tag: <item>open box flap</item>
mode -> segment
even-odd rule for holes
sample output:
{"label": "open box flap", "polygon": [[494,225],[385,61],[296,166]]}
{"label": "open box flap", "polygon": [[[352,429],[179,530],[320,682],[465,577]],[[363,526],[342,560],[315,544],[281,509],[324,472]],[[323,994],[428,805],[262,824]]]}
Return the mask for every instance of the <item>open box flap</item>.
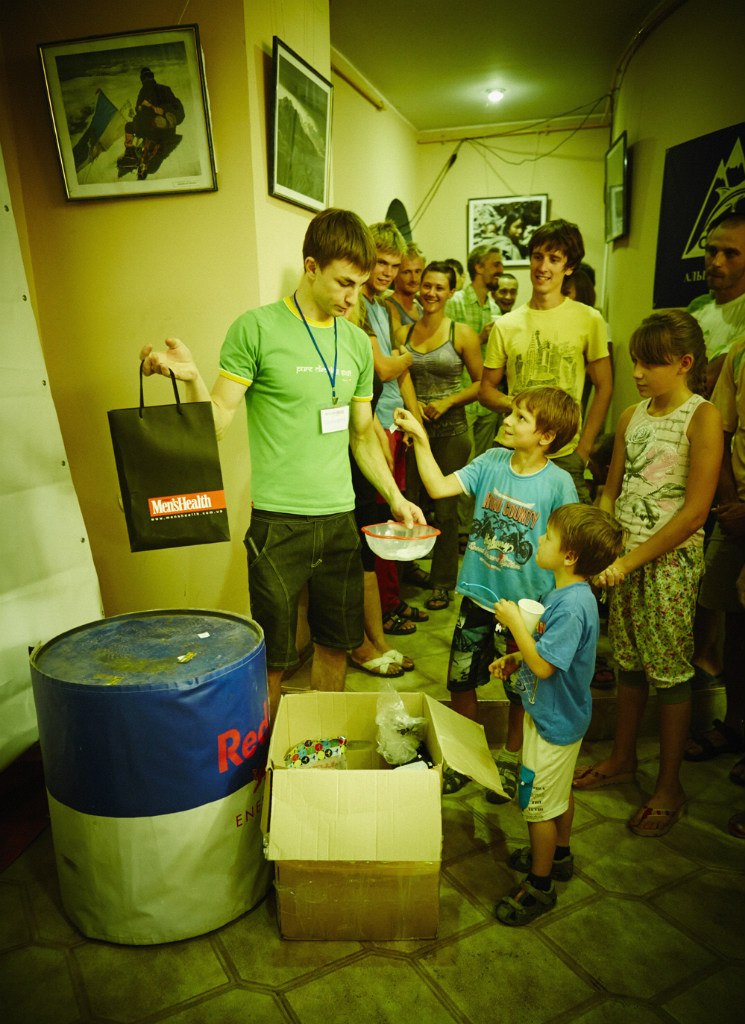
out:
{"label": "open box flap", "polygon": [[483,726],[451,710],[432,698],[425,698],[445,762],[450,767],[489,789],[504,795],[498,771],[488,747]]}
{"label": "open box flap", "polygon": [[442,832],[440,801],[440,778],[437,772],[387,771],[351,771],[323,769],[272,772],[272,809],[266,856],[271,860],[346,861],[437,861],[441,860]]}

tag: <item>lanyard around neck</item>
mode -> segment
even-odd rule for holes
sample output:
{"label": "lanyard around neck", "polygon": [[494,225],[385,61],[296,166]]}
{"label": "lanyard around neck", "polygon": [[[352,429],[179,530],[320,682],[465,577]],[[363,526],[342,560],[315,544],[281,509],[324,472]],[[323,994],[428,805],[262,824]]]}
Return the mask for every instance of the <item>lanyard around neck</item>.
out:
{"label": "lanyard around neck", "polygon": [[331,372],[302,311],[297,300],[296,291],[293,295],[293,301],[302,320],[330,381],[332,394],[332,403],[335,407],[338,401],[335,389],[335,383],[337,371],[338,350],[337,327],[337,321],[334,317],[334,357],[333,374]]}

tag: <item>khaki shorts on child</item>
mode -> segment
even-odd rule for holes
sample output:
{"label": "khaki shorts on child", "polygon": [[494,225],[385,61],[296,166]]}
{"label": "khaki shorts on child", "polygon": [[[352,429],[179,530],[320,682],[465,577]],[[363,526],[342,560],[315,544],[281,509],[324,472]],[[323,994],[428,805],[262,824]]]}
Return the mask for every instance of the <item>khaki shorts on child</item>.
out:
{"label": "khaki shorts on child", "polygon": [[541,737],[531,716],[526,712],[524,720],[524,730],[518,801],[527,822],[538,822],[550,820],[563,814],[568,809],[573,775],[582,739],[566,746],[559,746],[548,742]]}

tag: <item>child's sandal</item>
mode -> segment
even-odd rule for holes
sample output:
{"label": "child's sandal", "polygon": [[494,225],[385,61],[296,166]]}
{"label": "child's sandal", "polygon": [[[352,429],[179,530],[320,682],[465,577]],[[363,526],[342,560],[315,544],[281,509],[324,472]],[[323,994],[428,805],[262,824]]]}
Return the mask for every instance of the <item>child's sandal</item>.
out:
{"label": "child's sandal", "polygon": [[552,881],[551,888],[547,891],[539,890],[526,879],[496,905],[495,914],[500,923],[510,926],[518,927],[528,924],[555,906],[557,899],[555,888]]}

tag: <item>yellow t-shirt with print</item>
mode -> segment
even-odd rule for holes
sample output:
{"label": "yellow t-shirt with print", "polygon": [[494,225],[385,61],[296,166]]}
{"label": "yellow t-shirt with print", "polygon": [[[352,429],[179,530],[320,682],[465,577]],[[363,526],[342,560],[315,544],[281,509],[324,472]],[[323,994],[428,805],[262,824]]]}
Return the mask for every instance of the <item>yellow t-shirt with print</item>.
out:
{"label": "yellow t-shirt with print", "polygon": [[[488,340],[484,361],[485,368],[505,369],[508,394],[513,395],[530,387],[553,386],[568,392],[581,406],[586,364],[608,356],[607,328],[600,312],[589,306],[566,297],[561,304],[548,310],[535,309],[526,304],[499,318],[495,323]],[[560,452],[552,453],[552,458],[569,455],[577,448],[580,431]],[[501,428],[496,441],[503,444]]]}

